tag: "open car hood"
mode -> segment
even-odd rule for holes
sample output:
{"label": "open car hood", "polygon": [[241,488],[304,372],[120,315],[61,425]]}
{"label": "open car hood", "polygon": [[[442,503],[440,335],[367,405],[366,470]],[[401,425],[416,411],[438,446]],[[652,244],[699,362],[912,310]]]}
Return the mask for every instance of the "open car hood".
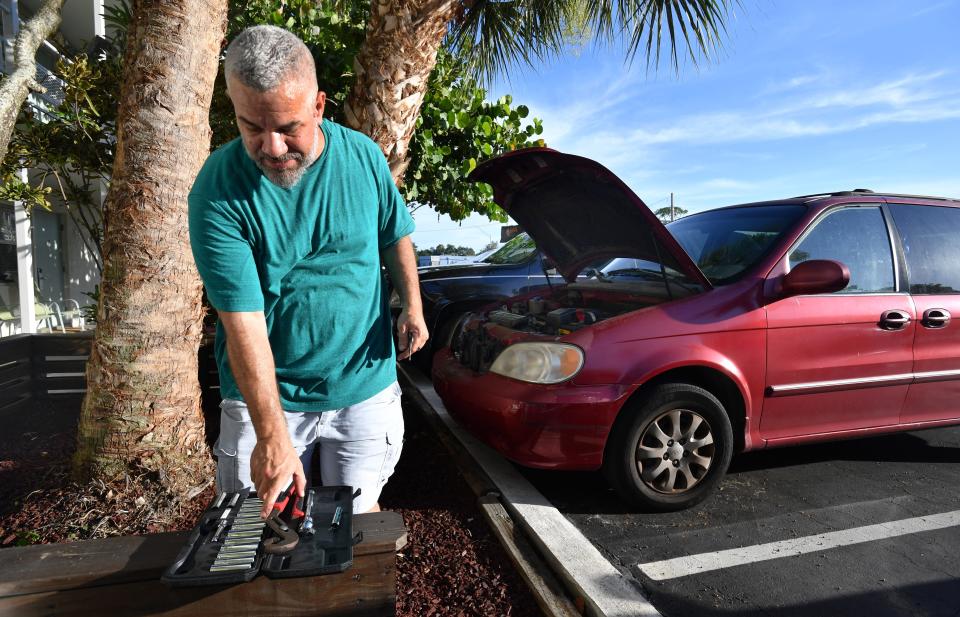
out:
{"label": "open car hood", "polygon": [[558,271],[571,283],[585,267],[613,257],[632,257],[659,263],[678,271],[709,289],[711,284],[665,227],[636,194],[609,170],[592,160],[543,148],[532,148],[511,152],[482,163],[468,177],[469,181],[489,183],[493,188],[495,200],[536,242],[539,249],[556,263]]}

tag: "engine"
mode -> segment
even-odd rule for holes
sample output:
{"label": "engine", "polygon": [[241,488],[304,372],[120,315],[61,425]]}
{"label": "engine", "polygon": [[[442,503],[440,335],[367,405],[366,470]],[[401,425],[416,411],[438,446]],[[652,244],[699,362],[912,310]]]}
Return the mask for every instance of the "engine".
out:
{"label": "engine", "polygon": [[523,297],[489,309],[484,313],[475,313],[464,320],[452,343],[452,350],[461,363],[478,372],[485,372],[505,346],[523,341],[559,338],[618,315],[658,303],[659,299],[641,298],[633,294],[611,293],[610,286],[602,287],[602,293],[590,286],[570,285],[544,296]]}

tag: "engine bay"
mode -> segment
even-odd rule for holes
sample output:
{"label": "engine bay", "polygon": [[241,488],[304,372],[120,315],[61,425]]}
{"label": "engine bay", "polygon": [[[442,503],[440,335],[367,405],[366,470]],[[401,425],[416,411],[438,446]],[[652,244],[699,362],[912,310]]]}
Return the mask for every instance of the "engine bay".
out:
{"label": "engine bay", "polygon": [[562,336],[618,315],[660,303],[662,298],[643,297],[606,288],[600,288],[587,284],[571,284],[551,294],[521,298],[488,311],[484,316],[485,320],[512,330],[554,336]]}
{"label": "engine bay", "polygon": [[635,290],[620,290],[605,284],[575,283],[554,289],[552,293],[518,297],[482,312],[469,315],[462,323],[460,330],[453,340],[452,350],[462,363],[476,371],[484,372],[504,347],[517,342],[558,338],[619,315],[661,303],[668,298],[637,294]]}

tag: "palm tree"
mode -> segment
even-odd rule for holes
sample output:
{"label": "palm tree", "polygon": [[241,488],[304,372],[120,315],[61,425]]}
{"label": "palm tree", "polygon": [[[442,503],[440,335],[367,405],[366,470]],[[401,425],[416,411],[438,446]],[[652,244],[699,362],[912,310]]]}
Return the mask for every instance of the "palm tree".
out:
{"label": "palm tree", "polygon": [[662,40],[668,44],[670,65],[679,70],[680,58],[677,43],[681,40],[689,58],[696,63],[701,56],[708,58],[718,48],[731,3],[736,0],[485,0],[373,0],[365,41],[355,61],[356,80],[345,107],[348,124],[374,138],[385,154],[396,182],[400,182],[406,169],[408,146],[440,47],[446,42],[468,61],[477,74],[488,79],[518,62],[532,63],[560,52],[571,29],[585,31],[605,41],[627,38],[627,57],[632,58],[642,48],[649,68],[660,65]]}
{"label": "palm tree", "polygon": [[125,68],[118,111],[116,152],[111,185],[104,206],[103,273],[96,334],[87,368],[88,392],[83,404],[74,469],[77,476],[110,479],[133,468],[151,472],[169,489],[183,495],[212,479],[212,466],[206,448],[197,377],[197,352],[202,332],[201,283],[192,258],[187,229],[187,194],[209,150],[211,132],[207,118],[226,24],[227,0],[136,0],[126,37]]}

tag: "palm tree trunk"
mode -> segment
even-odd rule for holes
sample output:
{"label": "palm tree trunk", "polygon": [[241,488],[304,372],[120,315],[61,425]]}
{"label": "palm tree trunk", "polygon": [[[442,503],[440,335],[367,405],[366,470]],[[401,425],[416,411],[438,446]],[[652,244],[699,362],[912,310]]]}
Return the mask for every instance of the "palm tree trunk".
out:
{"label": "palm tree trunk", "polygon": [[104,205],[103,274],[96,335],[87,369],[88,391],[83,405],[74,464],[75,477],[111,479],[131,470],[152,471],[166,487],[177,491],[205,483],[212,477],[212,464],[205,445],[197,367],[202,318],[201,285],[188,243],[187,194],[210,149],[208,114],[227,17],[227,0],[136,0],[127,37],[124,78],[119,102],[116,152],[111,186]]}
{"label": "palm tree trunk", "polygon": [[370,136],[386,155],[395,183],[400,184],[407,166],[408,147],[438,53],[449,23],[463,10],[461,2],[453,0],[373,0],[366,38],[355,62],[356,80],[344,108],[348,125]]}

